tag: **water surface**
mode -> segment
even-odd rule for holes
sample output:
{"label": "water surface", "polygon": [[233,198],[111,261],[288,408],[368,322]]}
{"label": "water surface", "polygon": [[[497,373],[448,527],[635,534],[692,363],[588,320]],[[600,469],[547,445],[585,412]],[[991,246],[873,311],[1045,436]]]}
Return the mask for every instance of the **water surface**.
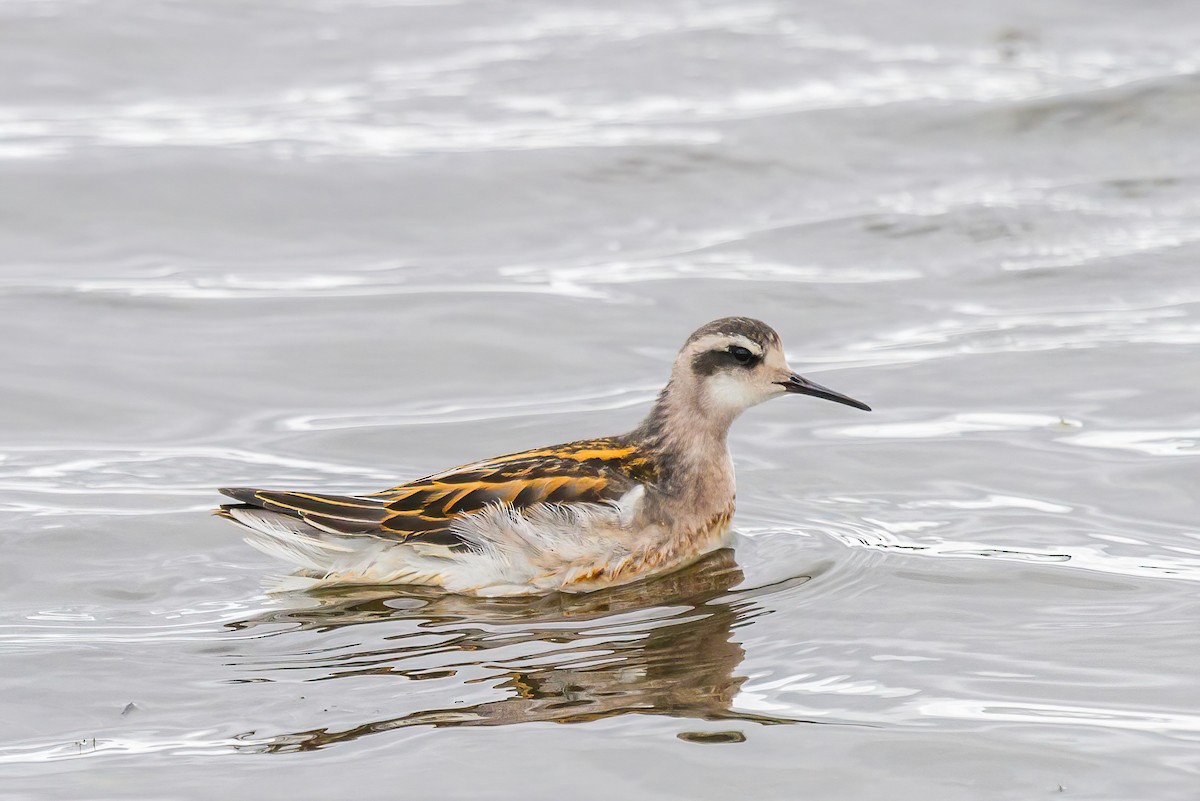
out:
{"label": "water surface", "polygon": [[[1200,20],[1188,2],[816,3],[305,0],[291,3],[9,0],[0,9],[0,589],[0,798],[552,798],[1194,798],[1200,771],[1197,488],[1200,484],[1200,190]],[[731,313],[758,316],[781,330],[793,365],[876,408],[871,415],[810,399],[786,398],[748,412],[731,435],[739,478],[738,549],[664,580],[583,598],[489,602],[374,589],[271,598],[259,582],[278,568],[207,512],[221,484],[364,491],[484,456],[633,427],[685,336],[704,321]]]}

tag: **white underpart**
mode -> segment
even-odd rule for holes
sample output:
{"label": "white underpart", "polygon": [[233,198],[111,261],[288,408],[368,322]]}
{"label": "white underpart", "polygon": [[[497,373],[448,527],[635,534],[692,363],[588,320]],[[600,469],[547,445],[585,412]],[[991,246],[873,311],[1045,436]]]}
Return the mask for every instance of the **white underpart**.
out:
{"label": "white underpart", "polygon": [[343,536],[322,531],[295,518],[266,510],[234,509],[230,513],[252,533],[245,540],[256,549],[300,567],[299,573],[274,579],[268,589],[277,593],[344,584],[416,584],[436,586],[455,592],[494,596],[539,593],[557,589],[598,565],[613,564],[629,554],[631,543],[630,525],[641,503],[645,489],[639,485],[614,503],[541,504],[521,510],[497,504],[460,518],[452,529],[469,547],[455,552],[444,546],[398,542],[371,536]]}

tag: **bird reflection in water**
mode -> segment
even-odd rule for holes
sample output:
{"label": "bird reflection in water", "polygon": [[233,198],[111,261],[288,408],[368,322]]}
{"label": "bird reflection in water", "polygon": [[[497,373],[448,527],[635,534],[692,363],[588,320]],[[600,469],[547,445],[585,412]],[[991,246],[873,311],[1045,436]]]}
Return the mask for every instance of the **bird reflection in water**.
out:
{"label": "bird reflection in water", "polygon": [[[459,596],[356,590],[316,596],[317,606],[298,611],[280,611],[231,625],[235,628],[288,625],[279,635],[302,630],[322,630],[387,621],[412,621],[416,631],[387,639],[388,644],[411,638],[415,644],[354,654],[327,661],[323,679],[380,672],[412,678],[442,678],[467,668],[491,670],[495,688],[509,692],[506,698],[470,706],[418,711],[341,730],[321,728],[263,739],[246,734],[248,750],[275,752],[311,750],[373,734],[411,726],[496,726],[528,722],[577,723],[632,713],[707,720],[735,720],[763,723],[809,722],[736,711],[731,704],[745,678],[734,674],[745,653],[731,631],[768,611],[753,599],[781,587],[733,590],[744,578],[730,551],[724,549],[679,572],[645,582],[583,595],[556,595],[534,598],[478,599]],[[538,653],[499,660],[450,661],[440,670],[404,670],[403,662],[436,653],[481,654],[519,644],[545,645]],[[809,581],[808,575],[784,581],[789,586]],[[435,646],[428,643],[431,632],[439,637]]]}

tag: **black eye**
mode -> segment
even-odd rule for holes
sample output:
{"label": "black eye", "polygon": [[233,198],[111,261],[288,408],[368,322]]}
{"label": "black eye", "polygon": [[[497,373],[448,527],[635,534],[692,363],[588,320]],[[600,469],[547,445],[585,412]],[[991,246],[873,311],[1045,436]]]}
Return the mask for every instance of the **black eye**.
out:
{"label": "black eye", "polygon": [[735,345],[730,347],[728,351],[739,364],[745,365],[751,363],[755,358],[753,352],[744,347]]}

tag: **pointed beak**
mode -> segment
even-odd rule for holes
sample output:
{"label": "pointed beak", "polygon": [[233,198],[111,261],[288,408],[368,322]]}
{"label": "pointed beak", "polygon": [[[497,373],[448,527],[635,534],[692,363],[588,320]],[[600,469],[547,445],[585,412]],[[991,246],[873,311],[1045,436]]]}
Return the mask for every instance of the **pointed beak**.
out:
{"label": "pointed beak", "polygon": [[775,382],[784,388],[787,392],[808,395],[833,401],[867,411],[871,411],[870,407],[864,403],[824,387],[796,373],[792,373],[786,380]]}

